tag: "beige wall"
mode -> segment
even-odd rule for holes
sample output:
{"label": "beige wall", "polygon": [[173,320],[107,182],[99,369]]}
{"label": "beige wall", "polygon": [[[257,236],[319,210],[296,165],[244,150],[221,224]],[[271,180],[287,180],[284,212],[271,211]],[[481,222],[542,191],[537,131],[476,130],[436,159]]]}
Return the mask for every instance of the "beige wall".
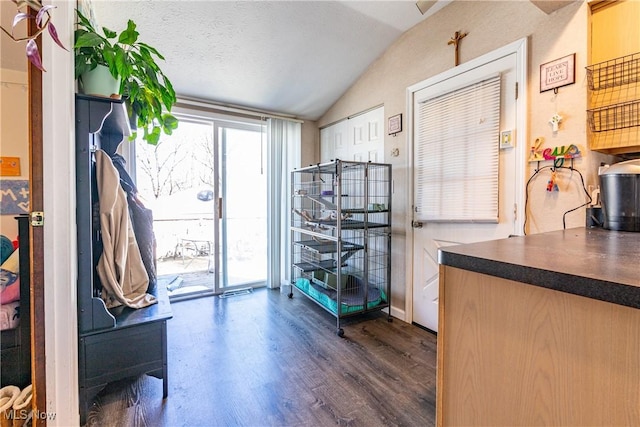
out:
{"label": "beige wall", "polygon": [[305,166],[316,163],[319,158],[319,130],[317,122],[305,120],[302,125],[301,134],[301,166]]}
{"label": "beige wall", "polygon": [[[14,177],[0,177],[2,180],[13,179],[29,180],[29,174],[28,100],[27,79],[27,73],[8,69],[0,69],[0,156],[19,157],[21,164],[21,175]],[[0,214],[0,233],[14,240],[17,236],[17,223],[15,219],[15,214]]]}
{"label": "beige wall", "polygon": [[[393,166],[395,190],[393,195],[392,284],[392,306],[402,311],[405,306],[405,282],[411,279],[410,274],[405,274],[406,244],[405,227],[411,216],[407,209],[407,139],[406,88],[453,67],[453,47],[446,44],[456,31],[469,32],[460,45],[460,63],[466,62],[522,38],[528,37],[529,58],[528,71],[529,84],[528,133],[525,140],[531,143],[538,137],[544,137],[546,146],[577,144],[585,157],[575,162],[575,167],[583,173],[588,184],[596,183],[598,162],[611,159],[588,151],[586,145],[586,85],[584,68],[587,64],[587,33],[588,5],[583,2],[575,2],[548,16],[528,1],[456,1],[403,34],[359,79],[317,123],[321,127],[354,113],[384,103],[386,118],[399,113],[403,114],[403,132],[396,137],[385,135],[385,157]],[[563,171],[559,175],[560,193],[548,193],[545,189],[550,173],[543,173],[533,180],[529,189],[529,233],[562,229],[562,213],[585,202],[580,179],[577,173],[570,174]],[[544,63],[576,52],[576,84],[558,89],[559,93],[555,96],[552,91],[539,93],[539,65]],[[567,216],[567,228],[584,225],[584,209]],[[559,133],[553,134],[548,121],[556,111],[564,117]],[[401,154],[394,158],[388,154],[397,148]],[[533,163],[526,173],[527,180],[533,172]]]}

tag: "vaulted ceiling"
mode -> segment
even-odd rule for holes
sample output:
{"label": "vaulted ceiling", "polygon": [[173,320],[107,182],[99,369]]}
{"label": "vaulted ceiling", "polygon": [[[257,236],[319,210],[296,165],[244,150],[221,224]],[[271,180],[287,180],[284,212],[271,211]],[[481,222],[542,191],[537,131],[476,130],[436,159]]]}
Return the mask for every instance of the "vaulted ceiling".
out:
{"label": "vaulted ceiling", "polygon": [[[269,1],[157,0],[91,0],[99,25],[118,31],[125,29],[128,18],[137,24],[141,40],[157,48],[166,58],[163,69],[172,82],[179,96],[288,115],[314,120],[318,119],[401,34],[449,4],[450,0],[420,1],[430,7],[423,16],[413,0],[375,1]],[[2,52],[1,68],[24,68],[23,47],[7,42],[7,37],[0,37]],[[547,14],[575,0],[562,1],[530,0]],[[4,26],[14,6],[10,0],[0,0],[2,7],[0,15]]]}
{"label": "vaulted ceiling", "polygon": [[[142,39],[156,47],[166,58],[164,68],[179,94],[186,97],[210,100],[222,103],[292,115],[306,119],[317,119],[350,87],[369,65],[387,49],[401,34],[424,18],[413,1],[213,1],[168,0],[99,1],[93,0],[97,21],[113,30],[125,28],[127,18],[136,21]],[[429,9],[431,14],[447,3]]]}

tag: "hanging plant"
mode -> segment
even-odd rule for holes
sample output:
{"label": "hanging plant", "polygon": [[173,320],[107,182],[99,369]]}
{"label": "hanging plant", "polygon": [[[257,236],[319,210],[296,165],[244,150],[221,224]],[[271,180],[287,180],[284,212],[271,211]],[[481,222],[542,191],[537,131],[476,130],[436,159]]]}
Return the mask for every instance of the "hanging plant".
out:
{"label": "hanging plant", "polygon": [[[46,71],[43,66],[36,40],[46,29],[54,42],[62,48],[68,50],[61,42],[58,37],[57,31],[51,20],[50,10],[56,7],[52,5],[43,5],[41,0],[11,0],[16,6],[17,11],[12,23],[11,32],[0,26],[0,29],[15,42],[27,41],[26,46],[26,55],[29,61],[36,67],[42,71]],[[37,30],[34,34],[21,37],[15,37],[14,32],[20,22],[32,19],[35,21]],[[36,12],[36,15],[30,14],[30,10]],[[24,13],[20,10],[26,10]]]}

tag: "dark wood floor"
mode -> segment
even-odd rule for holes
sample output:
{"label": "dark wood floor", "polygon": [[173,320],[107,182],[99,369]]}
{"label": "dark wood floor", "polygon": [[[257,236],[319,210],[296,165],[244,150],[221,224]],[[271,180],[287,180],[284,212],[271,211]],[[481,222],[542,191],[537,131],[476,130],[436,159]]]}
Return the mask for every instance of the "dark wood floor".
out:
{"label": "dark wood floor", "polygon": [[336,336],[336,319],[297,292],[292,300],[278,290],[261,289],[252,294],[226,298],[210,297],[172,303],[174,318],[168,322],[169,360],[169,397],[162,401],[162,380],[146,376],[111,384],[99,395],[88,416],[87,426],[331,426],[431,426],[435,424],[435,405],[436,339],[431,333],[397,320],[389,323],[385,314],[380,312],[343,321],[344,339]]}

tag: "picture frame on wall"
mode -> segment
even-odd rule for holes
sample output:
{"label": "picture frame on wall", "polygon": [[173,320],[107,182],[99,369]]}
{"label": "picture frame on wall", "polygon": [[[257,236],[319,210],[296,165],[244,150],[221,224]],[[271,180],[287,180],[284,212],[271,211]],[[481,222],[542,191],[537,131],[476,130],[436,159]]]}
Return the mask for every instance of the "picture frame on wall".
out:
{"label": "picture frame on wall", "polygon": [[402,131],[402,113],[389,117],[388,122],[388,134],[390,135],[394,135]]}
{"label": "picture frame on wall", "polygon": [[556,94],[559,87],[570,85],[575,83],[575,53],[563,57],[540,65],[540,93],[551,90],[553,90]]}

